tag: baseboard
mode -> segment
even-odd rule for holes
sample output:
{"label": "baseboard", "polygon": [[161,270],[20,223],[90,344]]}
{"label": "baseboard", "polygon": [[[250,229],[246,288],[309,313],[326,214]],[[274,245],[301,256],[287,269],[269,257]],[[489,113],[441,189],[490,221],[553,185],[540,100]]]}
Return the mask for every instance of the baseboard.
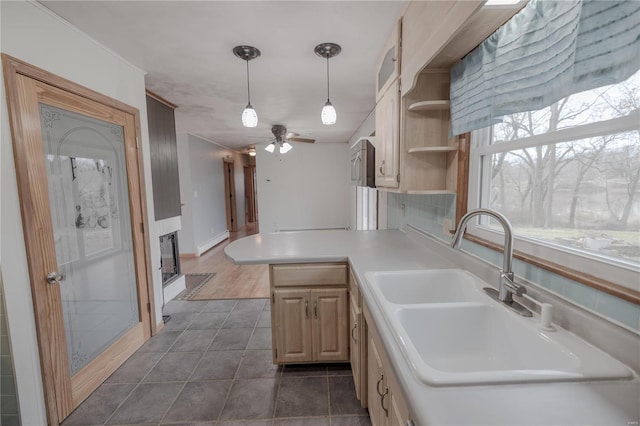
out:
{"label": "baseboard", "polygon": [[186,289],[186,279],[184,275],[181,275],[169,284],[167,286],[163,287],[164,299],[165,304],[169,302],[184,290]]}
{"label": "baseboard", "polygon": [[196,256],[200,257],[203,253],[229,238],[229,231],[228,230],[203,243],[198,245],[197,249]]}
{"label": "baseboard", "polygon": [[180,253],[179,257],[182,259],[189,259],[199,257],[194,253]]}
{"label": "baseboard", "polygon": [[164,321],[160,321],[156,326],[156,334],[162,330],[163,328],[164,330],[165,325]]}

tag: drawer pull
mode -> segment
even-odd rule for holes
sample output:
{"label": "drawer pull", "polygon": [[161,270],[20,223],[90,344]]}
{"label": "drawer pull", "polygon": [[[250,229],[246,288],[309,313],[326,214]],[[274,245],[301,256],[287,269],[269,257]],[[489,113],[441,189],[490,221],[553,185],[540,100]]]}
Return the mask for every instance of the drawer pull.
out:
{"label": "drawer pull", "polygon": [[384,379],[384,375],[382,372],[380,378],[378,381],[376,385],[376,390],[380,397],[381,396],[382,398],[383,394],[380,390],[380,384]]}
{"label": "drawer pull", "polygon": [[384,394],[381,395],[381,399],[380,401],[381,407],[384,411],[385,413],[385,417],[388,417],[388,410],[385,406],[384,404],[385,398],[388,394],[389,389],[387,388],[389,387],[385,387],[385,390]]}
{"label": "drawer pull", "polygon": [[305,310],[306,318],[309,318],[310,314],[309,316],[309,310],[308,301],[305,301]]}
{"label": "drawer pull", "polygon": [[314,302],[314,316],[317,320],[318,317],[317,302],[318,301]]}
{"label": "drawer pull", "polygon": [[355,323],[351,331],[351,336],[353,341],[357,343],[357,339],[354,333],[356,330],[359,324]]}

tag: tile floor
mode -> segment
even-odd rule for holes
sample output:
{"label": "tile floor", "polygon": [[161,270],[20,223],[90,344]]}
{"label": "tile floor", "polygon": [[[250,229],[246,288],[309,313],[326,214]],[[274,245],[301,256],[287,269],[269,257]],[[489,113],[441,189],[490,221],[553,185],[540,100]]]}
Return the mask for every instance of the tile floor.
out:
{"label": "tile floor", "polygon": [[272,364],[271,351],[270,306],[265,299],[207,301],[172,301],[165,306],[164,312],[172,317],[163,330],[144,345],[63,422],[63,426],[86,425],[158,425],[162,424],[279,426],[351,426],[370,425],[369,417],[356,398],[349,364],[278,367]]}

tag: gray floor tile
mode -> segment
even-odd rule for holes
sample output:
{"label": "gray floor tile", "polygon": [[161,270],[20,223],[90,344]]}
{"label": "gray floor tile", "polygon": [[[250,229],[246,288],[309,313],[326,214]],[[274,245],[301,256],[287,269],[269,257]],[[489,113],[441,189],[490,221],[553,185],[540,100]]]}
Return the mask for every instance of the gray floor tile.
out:
{"label": "gray floor tile", "polygon": [[169,331],[164,329],[148,340],[137,352],[166,352],[173,344],[181,333],[181,331]]}
{"label": "gray floor tile", "polygon": [[230,379],[234,378],[242,357],[242,351],[215,351],[211,352],[206,352],[202,357],[199,363],[190,379],[192,381]]}
{"label": "gray floor tile", "polygon": [[175,352],[192,352],[205,351],[213,340],[218,330],[185,330],[176,341],[174,345],[171,347],[170,351]]}
{"label": "gray floor tile", "polygon": [[246,348],[253,331],[253,328],[235,328],[233,329],[220,329],[209,348],[210,351],[219,350],[243,350]]}
{"label": "gray floor tile", "polygon": [[331,426],[371,426],[371,422],[369,416],[368,415],[364,416],[331,416]]}
{"label": "gray floor tile", "polygon": [[362,408],[361,405],[356,396],[354,381],[352,376],[337,376],[333,377],[329,376],[329,398],[331,415],[350,415],[354,414],[363,415],[367,414],[366,409]]}
{"label": "gray floor tile", "polygon": [[237,299],[230,299],[228,300],[213,300],[208,302],[206,306],[202,310],[202,312],[231,312],[237,303]]}
{"label": "gray floor tile", "polygon": [[137,383],[142,380],[145,375],[153,368],[163,355],[163,353],[152,352],[150,353],[138,352],[133,355],[105,381],[108,383]]}
{"label": "gray floor tile", "polygon": [[260,316],[258,322],[256,326],[259,327],[271,327],[271,312],[264,309]]}
{"label": "gray floor tile", "polygon": [[117,408],[126,398],[136,385],[134,384],[103,384],[86,399],[61,425],[66,426],[103,425]]}
{"label": "gray floor tile", "polygon": [[189,377],[201,358],[203,352],[168,352],[163,357],[150,372],[145,378],[143,382],[165,382],[186,381]]}
{"label": "gray floor tile", "polygon": [[171,314],[171,318],[165,325],[163,331],[180,331],[184,330],[188,327],[192,320],[198,316],[198,312],[180,312],[178,313]]}
{"label": "gray floor tile", "polygon": [[281,382],[280,389],[276,405],[275,417],[325,416],[329,416],[328,403],[328,398],[327,379],[324,377],[308,377],[300,378],[284,377]]}
{"label": "gray floor tile", "polygon": [[272,349],[272,337],[270,328],[256,328],[247,346],[247,349],[255,350],[262,349]]}
{"label": "gray floor tile", "polygon": [[312,418],[304,418],[282,419],[275,419],[273,426],[329,426],[330,422],[329,417],[316,417]]}
{"label": "gray floor tile", "polygon": [[222,327],[225,328],[252,328],[256,325],[258,318],[260,314],[260,311],[237,311],[234,309],[229,315],[224,323]]}
{"label": "gray floor tile", "polygon": [[232,420],[222,421],[218,423],[218,426],[272,426],[273,422],[272,418],[267,420]]}
{"label": "gray floor tile", "polygon": [[280,375],[281,367],[273,363],[271,350],[261,350],[251,351],[247,350],[243,358],[239,369],[237,375],[238,378],[268,378],[277,377]]}
{"label": "gray floor tile", "polygon": [[238,301],[238,302],[233,311],[234,312],[245,312],[258,311],[262,311],[263,308],[267,299],[242,299]]}
{"label": "gray floor tile", "polygon": [[201,312],[190,324],[188,327],[188,330],[200,329],[200,330],[220,328],[224,322],[228,314],[227,313],[207,312]]}
{"label": "gray floor tile", "polygon": [[253,379],[249,380],[235,380],[222,414],[221,419],[225,420],[234,419],[265,419],[273,417],[275,403],[278,387],[278,379]]}
{"label": "gray floor tile", "polygon": [[340,363],[336,364],[327,364],[328,370],[328,376],[345,376],[352,375],[351,364],[347,363]]}
{"label": "gray floor tile", "polygon": [[146,384],[140,384],[118,409],[108,422],[108,424],[130,424],[153,423],[158,424],[167,410],[178,394],[183,386],[183,383],[150,383]]}
{"label": "gray floor tile", "polygon": [[170,314],[188,312],[201,312],[202,310],[208,303],[207,301],[191,301],[173,300],[166,304],[163,309],[163,315]]}
{"label": "gray floor tile", "polygon": [[304,377],[327,376],[327,368],[326,364],[311,364],[307,365],[301,364],[299,365],[285,365],[283,368],[283,377]]}
{"label": "gray floor tile", "polygon": [[216,381],[214,382],[190,382],[186,384],[184,388],[167,413],[164,420],[165,422],[178,421],[191,421],[196,422],[217,420],[223,407],[228,392],[232,382],[230,381]]}

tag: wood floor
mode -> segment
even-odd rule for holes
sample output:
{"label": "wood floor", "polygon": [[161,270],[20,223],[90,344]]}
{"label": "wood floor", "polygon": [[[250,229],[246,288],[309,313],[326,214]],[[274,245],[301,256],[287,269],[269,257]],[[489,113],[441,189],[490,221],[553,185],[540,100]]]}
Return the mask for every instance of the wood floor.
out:
{"label": "wood floor", "polygon": [[199,257],[181,258],[181,269],[183,274],[198,273],[217,273],[191,300],[231,299],[244,298],[269,298],[269,282],[268,265],[236,265],[226,258],[223,250],[230,242],[243,237],[257,233],[257,225],[250,223],[236,232],[230,233],[230,239],[212,248]]}

